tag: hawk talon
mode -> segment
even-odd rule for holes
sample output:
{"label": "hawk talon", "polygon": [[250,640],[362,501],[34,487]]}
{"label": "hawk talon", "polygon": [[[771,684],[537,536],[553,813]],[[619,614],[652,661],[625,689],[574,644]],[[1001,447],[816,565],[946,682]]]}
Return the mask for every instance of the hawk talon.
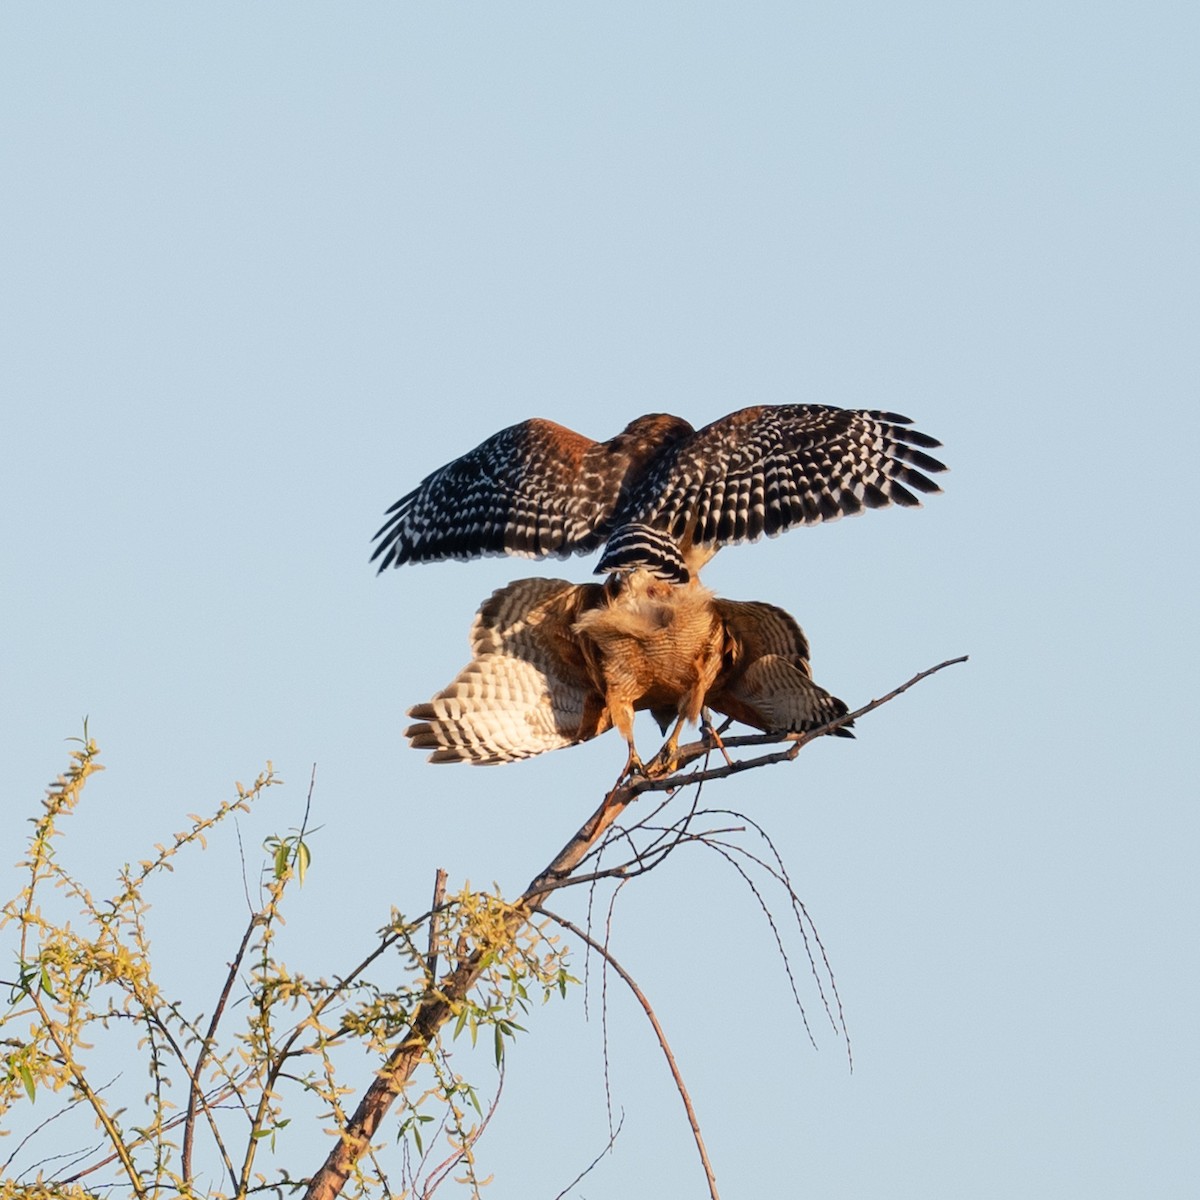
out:
{"label": "hawk talon", "polygon": [[666,759],[660,752],[646,767],[644,771],[646,779],[658,779],[668,777],[676,768],[675,756]]}
{"label": "hawk talon", "polygon": [[644,769],[647,778],[663,778],[673,773],[678,767],[678,730],[668,739],[650,762]]}
{"label": "hawk talon", "polygon": [[646,765],[642,761],[631,743],[626,763],[616,781],[616,786],[620,786],[624,782],[631,779],[636,775],[640,775],[645,778],[649,778]]}

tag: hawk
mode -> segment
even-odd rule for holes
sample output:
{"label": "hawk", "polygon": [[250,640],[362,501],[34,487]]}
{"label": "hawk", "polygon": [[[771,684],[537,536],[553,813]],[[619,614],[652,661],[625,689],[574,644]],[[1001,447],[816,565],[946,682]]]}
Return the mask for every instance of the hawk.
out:
{"label": "hawk", "polygon": [[[585,741],[615,726],[628,744],[627,770],[655,772],[672,768],[682,728],[710,708],[771,734],[814,730],[847,712],[845,704],[811,681],[808,640],[792,616],[771,604],[722,600],[696,581],[676,586],[640,568],[612,575],[605,583],[576,585],[560,579],[521,579],[498,590],[480,607],[471,631],[472,661],[432,700],[408,710],[417,721],[405,733],[414,748],[432,750],[430,762],[504,763]],[[648,769],[633,745],[633,712],[648,709],[664,732],[675,722],[667,741]]]}
{"label": "hawk", "polygon": [[375,539],[379,570],[408,563],[507,554],[533,558],[587,554],[605,545],[596,573],[646,566],[662,579],[686,583],[720,547],[888,505],[919,506],[919,494],[942,490],[928,475],[945,471],[945,465],[925,452],[941,442],[912,428],[909,418],[894,413],[816,405],[761,405],[734,412],[697,431],[683,418],[661,413],[639,417],[613,438],[599,443],[549,420],[534,418],[506,428],[434,472],[392,506]]}

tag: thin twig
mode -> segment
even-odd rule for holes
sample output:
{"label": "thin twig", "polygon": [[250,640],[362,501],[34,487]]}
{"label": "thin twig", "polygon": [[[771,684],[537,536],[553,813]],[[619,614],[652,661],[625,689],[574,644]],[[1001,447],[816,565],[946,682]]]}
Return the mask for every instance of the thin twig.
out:
{"label": "thin twig", "polygon": [[308,821],[310,813],[315,786],[315,782],[317,769],[317,764],[314,762],[311,769],[309,786],[306,797],[305,808],[297,840],[301,842],[308,830]]}
{"label": "thin twig", "polygon": [[422,1193],[422,1197],[429,1197],[444,1183],[451,1170],[463,1159],[469,1149],[475,1146],[486,1131],[498,1107],[504,1085],[505,1075],[504,1059],[499,1063],[499,1076],[496,1092],[489,1105],[487,1112],[482,1117],[479,1125],[470,1136],[467,1142],[446,1160],[426,1173],[426,1182]]}
{"label": "thin twig", "polygon": [[[65,1103],[63,1107],[35,1126],[17,1143],[12,1152],[0,1165],[0,1171],[7,1171],[17,1156],[25,1146],[51,1124],[66,1115],[83,1102],[82,1097],[77,1097]],[[72,1152],[54,1155],[24,1169],[25,1173],[45,1163],[71,1157],[79,1158],[95,1151],[90,1150],[83,1152]],[[101,1094],[107,1090],[121,1077],[120,1072],[107,1083],[97,1088],[97,1094]],[[98,1145],[104,1145],[102,1140]]]}
{"label": "thin twig", "polygon": [[812,973],[824,1000],[824,996],[816,961],[809,943],[809,933],[817,948],[829,982],[837,1013],[835,1028],[839,1030],[845,1042],[850,1070],[854,1071],[852,1045],[841,999],[832,966],[818,928],[795,889],[780,853],[766,830],[751,817],[737,810],[725,809],[705,810],[710,814],[725,814],[745,821],[767,845],[775,862],[775,867],[741,845],[713,840],[712,844],[748,859],[763,869],[782,886],[789,899],[808,957]]}
{"label": "thin twig", "polygon": [[444,901],[447,876],[447,871],[439,867],[436,871],[429,921],[429,944],[426,964],[427,976],[431,986],[436,984],[438,964],[438,943],[440,910]]}
{"label": "thin twig", "polygon": [[40,1179],[46,1174],[45,1167],[52,1163],[60,1163],[64,1164],[54,1169],[56,1174],[59,1170],[68,1170],[103,1148],[106,1142],[102,1139],[96,1145],[82,1149],[78,1149],[48,1156],[30,1163],[28,1167],[23,1168],[17,1181],[22,1182],[28,1179],[31,1175]]}
{"label": "thin twig", "polygon": [[[191,1159],[194,1140],[196,1107],[201,1100],[201,1078],[205,1062],[213,1047],[217,1028],[223,1014],[254,931],[260,923],[259,914],[255,913],[251,918],[229,969],[206,1033],[201,1042],[195,1065],[188,1073],[190,1083],[181,1154],[181,1177],[185,1180],[191,1180]],[[237,1176],[232,1163],[227,1158],[226,1165],[230,1173],[233,1186],[237,1188]]]}
{"label": "thin twig", "polygon": [[[724,858],[739,875],[754,897],[765,918],[773,938],[808,1039],[814,1050],[819,1047],[810,1024],[807,1012],[800,997],[793,969],[778,926],[768,904],[751,876],[728,849],[716,842],[709,842],[709,847]],[[819,975],[816,970],[811,951],[807,951],[810,968],[825,1010],[836,1033],[837,1028]],[[807,950],[807,938],[805,934],[805,945]]]}
{"label": "thin twig", "polygon": [[589,944],[617,972],[633,993],[645,1012],[653,1028],[682,1100],[707,1179],[710,1197],[714,1200],[719,1200],[714,1171],[709,1160],[693,1105],[664,1031],[651,1005],[635,981],[613,956],[606,947],[598,943],[571,921],[540,906],[538,911]]}
{"label": "thin twig", "polygon": [[616,1128],[611,1134],[605,1146],[595,1157],[562,1191],[558,1193],[554,1200],[561,1200],[598,1165],[601,1160],[611,1151],[623,1127],[625,1116],[623,1110]]}
{"label": "thin twig", "polygon": [[606,1110],[610,1139],[615,1135],[613,1120],[608,1023],[608,968],[611,963],[611,956],[608,950],[611,936],[613,916],[617,899],[624,884],[623,879],[613,890],[608,903],[604,929],[604,941],[601,948],[604,965],[601,975],[601,1017],[603,1069]]}
{"label": "thin twig", "polygon": [[[73,1175],[56,1181],[63,1186],[68,1186],[118,1160],[116,1151],[80,1170]],[[206,1110],[214,1110],[230,1097],[239,1094],[237,1084],[228,1083],[217,1089],[204,1100]],[[187,1114],[182,1112],[163,1124],[161,1128],[164,1132],[172,1130],[183,1124]],[[149,1143],[151,1137],[145,1133],[129,1142],[129,1149],[136,1149]],[[246,1111],[246,1104],[242,1103],[238,1106]]]}

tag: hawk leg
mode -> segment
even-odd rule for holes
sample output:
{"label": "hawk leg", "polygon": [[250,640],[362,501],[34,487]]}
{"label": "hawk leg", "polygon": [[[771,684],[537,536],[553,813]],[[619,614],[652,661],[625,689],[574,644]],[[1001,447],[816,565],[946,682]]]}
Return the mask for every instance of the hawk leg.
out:
{"label": "hawk leg", "polygon": [[618,729],[628,746],[628,754],[625,766],[618,778],[618,783],[636,773],[647,777],[648,771],[637,752],[633,735],[633,709],[629,704],[610,702],[610,712],[614,726]]}
{"label": "hawk leg", "polygon": [[[719,749],[727,764],[732,768],[734,764],[721,738],[720,733],[712,723],[710,710],[703,710],[700,729],[704,741],[710,748],[714,747]],[[728,727],[729,722],[725,722],[725,727]]]}

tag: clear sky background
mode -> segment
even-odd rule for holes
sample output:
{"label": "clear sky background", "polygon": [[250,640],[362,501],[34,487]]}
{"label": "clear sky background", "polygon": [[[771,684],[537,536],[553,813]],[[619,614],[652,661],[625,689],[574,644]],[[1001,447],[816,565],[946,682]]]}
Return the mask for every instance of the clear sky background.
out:
{"label": "clear sky background", "polygon": [[[361,957],[391,907],[422,912],[436,869],[516,895],[593,808],[625,757],[618,737],[490,771],[428,765],[402,741],[403,713],[457,673],[477,604],[510,578],[540,573],[587,579],[590,561],[445,563],[376,576],[366,559],[384,508],[431,470],[508,423],[538,414],[605,438],[643,411],[671,410],[699,425],[747,404],[803,401],[899,410],[945,443],[945,492],[918,511],[888,511],[722,552],[704,576],[721,594],[782,604],[810,633],[817,679],[855,706],[946,657],[972,656],[861,722],[858,740],[816,744],[794,764],[710,788],[706,801],[744,810],[770,830],[824,938],[847,1014],[855,1069],[800,973],[820,1049],[810,1047],[754,897],[715,855],[689,851],[621,892],[611,946],[655,1003],[691,1087],[724,1197],[1188,1197],[1199,1187],[1196,680],[1197,245],[1200,12],[1194,3],[503,3],[486,4],[7,4],[0,18],[3,629],[0,665],[0,842],[10,863],[85,714],[106,761],[62,854],[96,886],[273,760],[286,782],[241,829],[247,847],[299,823],[311,764],[317,763],[312,874],[292,907],[283,947],[296,970],[333,973]],[[479,1151],[497,1198],[554,1197],[607,1140],[598,1006],[575,994],[532,1015],[512,1054],[500,1113]],[[682,1112],[640,1011],[614,984],[609,994],[611,1086],[625,1129],[578,1195],[699,1195],[704,1187]],[[175,991],[205,1009],[246,911],[233,830],[156,893],[160,954]],[[321,1156],[309,1149],[288,1165],[306,1174]],[[488,1058],[458,1064],[486,1084]]]}

